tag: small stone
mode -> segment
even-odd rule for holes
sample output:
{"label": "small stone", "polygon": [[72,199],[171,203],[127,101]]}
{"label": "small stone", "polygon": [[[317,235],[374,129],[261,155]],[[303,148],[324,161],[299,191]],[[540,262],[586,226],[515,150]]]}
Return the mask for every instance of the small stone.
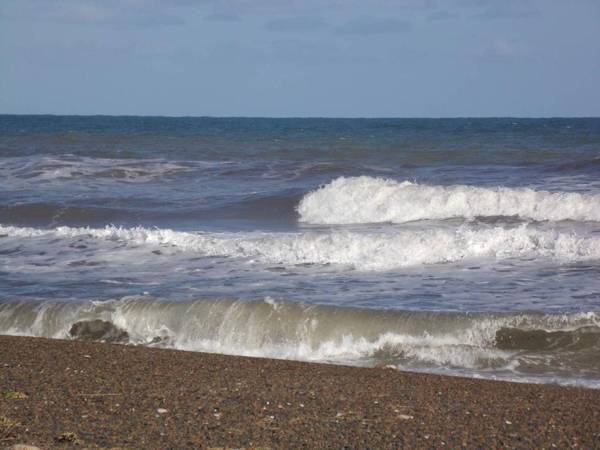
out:
{"label": "small stone", "polygon": [[27,399],[28,397],[29,396],[25,393],[20,391],[6,391],[8,392],[4,392],[4,397],[8,399],[21,400]]}
{"label": "small stone", "polygon": [[81,321],[74,323],[69,331],[72,338],[80,340],[91,341],[96,340],[101,341],[123,343],[127,343],[129,340],[129,336],[127,332],[119,328],[110,322],[98,319],[95,320]]}
{"label": "small stone", "polygon": [[77,445],[81,444],[81,441],[76,433],[70,432],[65,432],[55,437],[55,441],[57,442],[64,443],[69,443]]}
{"label": "small stone", "polygon": [[390,369],[395,369],[397,368],[393,365],[386,364],[382,362],[375,364],[374,368],[379,369],[389,370]]}
{"label": "small stone", "polygon": [[7,450],[42,450],[38,447],[24,444],[16,444],[9,447],[8,446]]}
{"label": "small stone", "polygon": [[396,417],[401,420],[410,420],[414,418],[413,416],[404,414],[401,414]]}
{"label": "small stone", "polygon": [[163,408],[158,408],[157,411],[158,414],[164,414],[168,412],[168,410]]}

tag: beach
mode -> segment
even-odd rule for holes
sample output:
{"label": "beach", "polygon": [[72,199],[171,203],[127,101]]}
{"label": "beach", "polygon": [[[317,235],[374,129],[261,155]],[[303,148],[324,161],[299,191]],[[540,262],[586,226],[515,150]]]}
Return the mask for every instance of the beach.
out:
{"label": "beach", "polygon": [[2,448],[19,443],[52,448],[356,448],[594,448],[600,441],[600,390],[559,386],[506,382],[403,372],[383,367],[367,368],[211,354],[105,343],[8,336],[0,336],[0,444]]}

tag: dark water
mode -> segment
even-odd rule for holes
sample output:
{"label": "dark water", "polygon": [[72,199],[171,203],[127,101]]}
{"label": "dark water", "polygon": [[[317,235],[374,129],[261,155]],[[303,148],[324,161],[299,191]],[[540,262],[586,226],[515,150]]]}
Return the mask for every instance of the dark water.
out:
{"label": "dark water", "polygon": [[0,333],[68,337],[73,323],[100,318],[127,332],[131,342],[208,351],[361,364],[385,362],[402,368],[479,376],[600,386],[600,119],[287,119],[0,116]]}

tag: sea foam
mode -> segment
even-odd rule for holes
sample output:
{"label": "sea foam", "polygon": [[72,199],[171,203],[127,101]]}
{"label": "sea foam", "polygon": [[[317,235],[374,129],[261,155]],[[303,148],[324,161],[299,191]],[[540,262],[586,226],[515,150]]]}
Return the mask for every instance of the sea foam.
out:
{"label": "sea foam", "polygon": [[350,178],[340,177],[303,197],[297,209],[302,222],[314,224],[351,224],[388,222],[399,223],[429,219],[468,218],[498,216],[512,216],[539,221],[558,221],[565,220],[588,221],[600,221],[600,196],[577,193],[539,191],[529,188],[518,188],[498,187],[492,188],[461,185],[449,186],[435,186],[412,183],[408,181],[400,182],[382,178],[362,176]]}
{"label": "sea foam", "polygon": [[46,230],[42,229],[0,226],[0,235],[21,239],[48,240],[38,245],[57,245],[54,239],[89,239],[102,242],[117,242],[125,247],[120,250],[126,255],[127,249],[142,246],[161,247],[213,257],[227,257],[238,258],[250,263],[297,265],[301,264],[334,265],[348,266],[353,269],[370,271],[391,270],[402,267],[463,261],[481,258],[496,260],[519,258],[550,260],[556,263],[568,263],[600,259],[600,237],[553,230],[543,230],[530,225],[523,225],[512,228],[497,227],[481,228],[465,225],[457,228],[398,229],[381,231],[355,231],[343,230],[284,233],[199,233],[176,231],[168,229],[126,228],[111,226],[95,228],[60,227]]}

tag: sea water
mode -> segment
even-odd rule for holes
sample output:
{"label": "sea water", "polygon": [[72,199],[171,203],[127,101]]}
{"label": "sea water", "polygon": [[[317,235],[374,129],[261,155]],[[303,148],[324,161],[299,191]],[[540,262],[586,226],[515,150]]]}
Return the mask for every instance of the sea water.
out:
{"label": "sea water", "polygon": [[292,119],[16,116],[0,115],[0,333],[70,339],[73,324],[100,319],[127,333],[129,343],[211,352],[361,365],[390,365],[400,369],[468,376],[600,387],[600,119]]}

